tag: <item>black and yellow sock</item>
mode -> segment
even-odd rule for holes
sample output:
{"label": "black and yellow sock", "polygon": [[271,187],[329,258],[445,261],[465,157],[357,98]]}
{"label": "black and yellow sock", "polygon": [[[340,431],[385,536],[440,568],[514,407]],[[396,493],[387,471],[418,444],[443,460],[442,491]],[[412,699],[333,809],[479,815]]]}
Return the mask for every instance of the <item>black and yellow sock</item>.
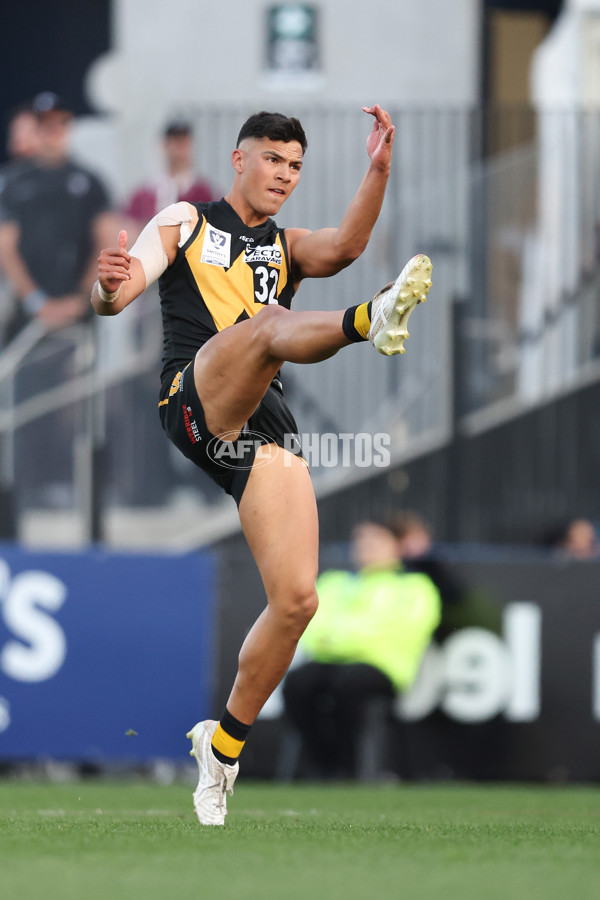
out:
{"label": "black and yellow sock", "polygon": [[226,710],[220,720],[211,742],[212,751],[217,759],[224,764],[233,765],[239,757],[251,727],[239,721]]}
{"label": "black and yellow sock", "polygon": [[368,333],[371,324],[372,300],[349,308],[345,312],[342,325],[344,333],[351,341],[356,342],[367,340]]}

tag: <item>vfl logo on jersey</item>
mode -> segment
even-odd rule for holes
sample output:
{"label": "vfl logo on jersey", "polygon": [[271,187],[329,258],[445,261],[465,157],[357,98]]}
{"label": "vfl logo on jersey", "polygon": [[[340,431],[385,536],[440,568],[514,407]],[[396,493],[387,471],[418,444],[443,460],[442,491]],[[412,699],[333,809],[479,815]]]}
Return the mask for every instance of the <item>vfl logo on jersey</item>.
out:
{"label": "vfl logo on jersey", "polygon": [[252,247],[246,246],[244,261],[247,263],[258,262],[280,266],[282,263],[282,257],[281,248],[274,244],[272,245]]}
{"label": "vfl logo on jersey", "polygon": [[216,228],[207,222],[203,242],[201,258],[201,262],[213,265],[229,267],[231,263],[231,235]]}

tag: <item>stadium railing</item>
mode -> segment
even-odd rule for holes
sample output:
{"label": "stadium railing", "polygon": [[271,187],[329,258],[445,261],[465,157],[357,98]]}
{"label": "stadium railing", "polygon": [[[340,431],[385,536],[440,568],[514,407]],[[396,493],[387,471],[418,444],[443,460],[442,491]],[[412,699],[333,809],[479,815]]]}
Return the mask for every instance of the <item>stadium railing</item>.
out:
{"label": "stadium railing", "polygon": [[[295,308],[341,308],[369,297],[416,252],[427,251],[434,261],[434,286],[428,303],[414,315],[406,356],[393,362],[356,346],[317,366],[285,366],[283,379],[302,434],[337,442],[338,464],[313,465],[314,486],[320,496],[369,477],[372,468],[342,461],[342,435],[388,435],[391,466],[446,444],[457,423],[465,434],[487,428],[520,410],[600,376],[598,225],[600,218],[600,115],[582,112],[533,117],[490,157],[482,149],[483,118],[479,110],[391,109],[399,134],[410,134],[411,141],[399,140],[386,200],[369,248],[360,260],[333,279],[304,283]],[[236,509],[200,472],[173,451],[161,432],[156,407],[161,350],[160,313],[156,293],[151,291],[122,316],[42,338],[25,354],[15,345],[0,354],[0,438],[2,445],[2,484],[15,512],[3,534],[42,546],[80,546],[95,539],[119,546],[191,549],[237,529]],[[278,224],[298,221],[312,228],[338,221],[365,169],[365,123],[350,109],[307,110],[302,120],[311,138],[302,183]],[[198,111],[198,129],[217,136],[201,162],[218,183],[227,183],[228,140],[241,111],[221,112],[208,108]],[[62,376],[43,374],[52,353],[62,360]],[[338,165],[340,134],[344,141],[344,165]],[[451,383],[460,368],[459,391]]]}

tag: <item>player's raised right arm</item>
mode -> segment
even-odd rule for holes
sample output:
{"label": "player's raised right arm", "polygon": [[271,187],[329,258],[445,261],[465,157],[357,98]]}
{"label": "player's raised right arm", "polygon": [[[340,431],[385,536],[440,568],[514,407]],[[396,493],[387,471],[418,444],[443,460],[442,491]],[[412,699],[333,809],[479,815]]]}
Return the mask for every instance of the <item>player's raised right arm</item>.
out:
{"label": "player's raised right arm", "polygon": [[118,246],[102,250],[98,259],[98,278],[93,287],[91,299],[93,308],[98,315],[107,316],[116,315],[145,290],[146,286],[146,277],[140,260],[130,255],[127,251],[127,231],[121,230],[118,236]]}

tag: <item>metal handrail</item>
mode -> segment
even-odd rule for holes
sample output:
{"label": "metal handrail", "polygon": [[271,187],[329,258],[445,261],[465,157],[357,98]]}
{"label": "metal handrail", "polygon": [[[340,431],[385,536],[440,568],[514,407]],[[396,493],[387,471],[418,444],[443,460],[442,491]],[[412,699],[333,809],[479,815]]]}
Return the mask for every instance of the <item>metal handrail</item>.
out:
{"label": "metal handrail", "polygon": [[9,412],[0,412],[0,434],[6,431],[19,428],[43,416],[67,407],[73,403],[92,397],[117,384],[154,369],[157,361],[143,352],[129,354],[127,363],[107,373],[92,371],[73,378],[54,388],[41,392],[17,405],[15,409]]}
{"label": "metal handrail", "polygon": [[49,333],[47,328],[39,319],[35,319],[26,325],[3,351],[0,357],[0,383],[13,375],[24,359],[45,336]]}

